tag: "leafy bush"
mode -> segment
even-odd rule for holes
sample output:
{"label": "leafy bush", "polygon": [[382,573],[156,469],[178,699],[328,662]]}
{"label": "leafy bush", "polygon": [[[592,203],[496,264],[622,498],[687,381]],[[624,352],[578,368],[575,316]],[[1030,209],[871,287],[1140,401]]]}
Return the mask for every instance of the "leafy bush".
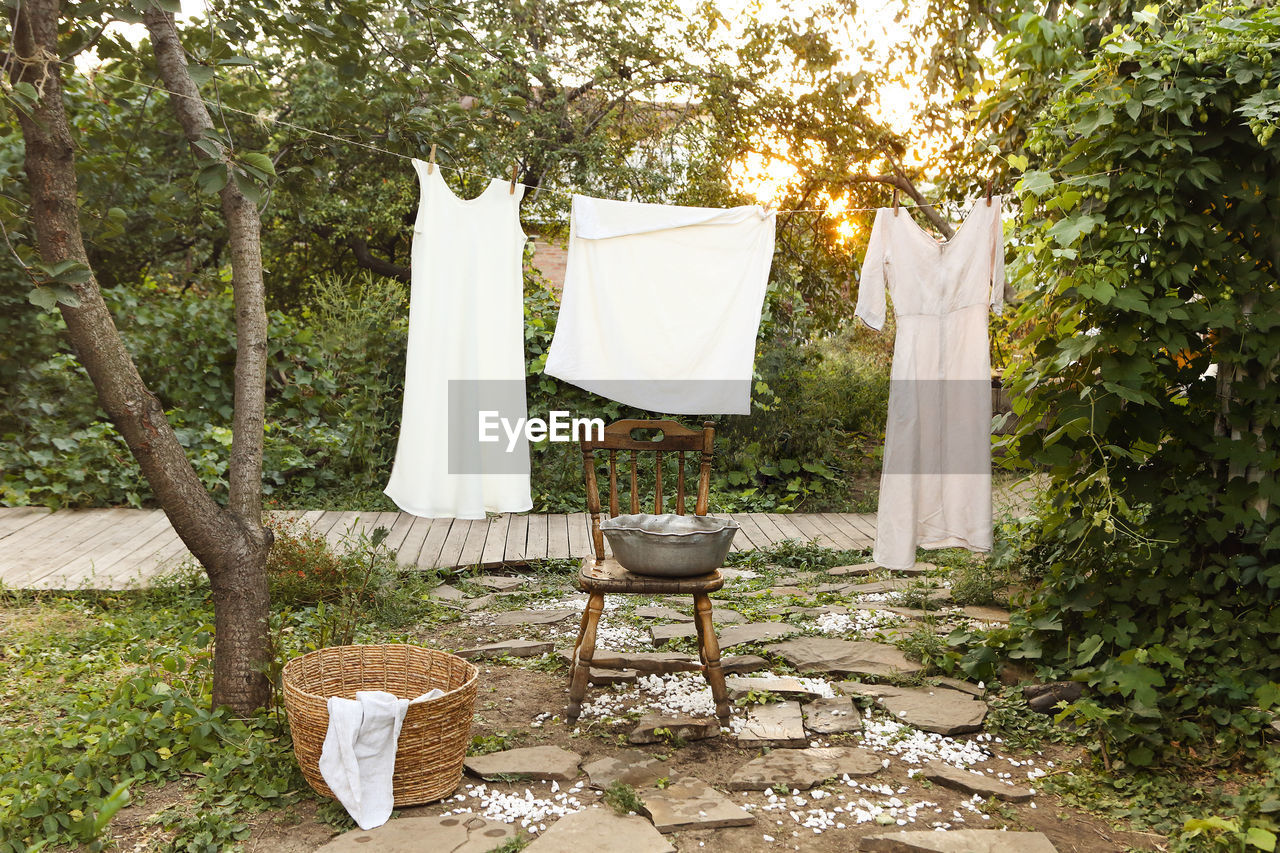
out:
{"label": "leafy bush", "polygon": [[265,712],[248,719],[234,719],[224,710],[210,710],[212,610],[200,588],[152,592],[141,607],[133,597],[106,597],[83,604],[65,600],[39,606],[50,618],[51,626],[6,632],[6,674],[17,695],[40,699],[0,713],[0,851],[20,851],[48,845],[82,845],[101,850],[100,836],[115,811],[130,801],[130,791],[149,784],[189,780],[198,808],[162,810],[155,820],[172,831],[171,850],[223,850],[247,836],[246,814],[293,799],[303,783],[278,717]]}
{"label": "leafy bush", "polygon": [[[271,310],[263,489],[274,504],[296,508],[394,509],[382,492],[393,461],[399,430],[407,337],[407,292],[401,283],[369,275],[315,280],[298,315]],[[883,432],[888,386],[886,361],[873,354],[875,341],[853,331],[806,345],[803,302],[787,324],[765,323],[753,414],[721,419],[712,506],[722,511],[841,508],[859,498],[855,474],[874,472]],[[0,402],[0,504],[50,506],[143,505],[153,498],[124,442],[99,409],[88,377],[62,341],[60,316],[13,303],[27,323],[0,322],[16,334],[4,345],[23,355],[4,364],[13,389]],[[109,288],[103,292],[140,371],[162,403],[203,484],[224,501],[233,400],[234,322],[230,290],[223,283],[211,292],[147,278],[139,284]],[[559,309],[554,292],[532,271],[526,279],[524,310],[528,405],[531,416],[561,410],[606,420],[654,415],[591,394],[542,373]],[[531,445],[533,498],[538,511],[571,512],[586,509],[580,456],[577,446],[543,441]]]}
{"label": "leafy bush", "polygon": [[[1022,536],[1021,553],[1044,580],[1010,630],[994,632],[963,661],[971,671],[991,671],[997,650],[1040,665],[1046,675],[1085,680],[1094,696],[1070,710],[1099,735],[1099,748],[1132,766],[1163,759],[1202,762],[1246,755],[1260,746],[1280,692],[1280,527],[1276,526],[1280,395],[1275,372],[1280,305],[1273,221],[1280,149],[1269,141],[1280,120],[1280,8],[1266,5],[1210,9],[1164,24],[1152,10],[1105,39],[1098,54],[1063,79],[1062,90],[1028,141],[1029,150],[1047,163],[1059,164],[1071,181],[1055,183],[1046,171],[1023,175],[1022,270],[1033,286],[1018,318],[1030,329],[1015,381],[1018,454],[1049,470],[1049,497]],[[1024,15],[1023,37],[1033,39],[1034,19]]]}

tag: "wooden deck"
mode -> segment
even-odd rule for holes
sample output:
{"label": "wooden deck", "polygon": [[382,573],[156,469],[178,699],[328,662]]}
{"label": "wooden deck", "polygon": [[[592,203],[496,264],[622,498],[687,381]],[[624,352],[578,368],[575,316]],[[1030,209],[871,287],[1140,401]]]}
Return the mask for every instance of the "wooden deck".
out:
{"label": "wooden deck", "polygon": [[[118,589],[141,585],[191,558],[161,510],[101,509],[47,511],[48,509],[0,507],[0,586],[11,589]],[[584,557],[590,552],[589,517],[585,514],[506,514],[483,520],[426,519],[398,512],[325,512],[288,513],[337,546],[381,526],[389,530],[388,546],[397,552],[402,567],[439,568],[517,564],[534,560]],[[875,516],[855,514],[771,514],[747,513],[722,515],[740,523],[733,550],[759,549],[789,539],[842,549],[868,549],[874,540]]]}

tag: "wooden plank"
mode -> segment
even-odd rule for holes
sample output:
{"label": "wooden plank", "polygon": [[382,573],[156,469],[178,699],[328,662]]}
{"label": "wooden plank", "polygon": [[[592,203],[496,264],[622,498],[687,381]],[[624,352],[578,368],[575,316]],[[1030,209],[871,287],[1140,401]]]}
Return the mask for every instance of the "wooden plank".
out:
{"label": "wooden plank", "polygon": [[143,562],[136,564],[122,564],[108,577],[104,579],[104,588],[121,589],[143,585],[169,572],[188,559],[193,559],[180,537],[171,530],[161,535],[161,542],[156,551]]}
{"label": "wooden plank", "polygon": [[850,513],[843,516],[848,522],[861,530],[874,541],[876,533],[876,516],[873,514],[854,514]]}
{"label": "wooden plank", "polygon": [[823,514],[807,514],[808,521],[822,532],[822,541],[831,547],[840,550],[846,550],[856,547],[844,532],[829,521]]}
{"label": "wooden plank", "polygon": [[568,531],[569,553],[571,558],[580,559],[585,558],[593,552],[590,529],[590,515],[586,513],[575,513],[568,516]]}
{"label": "wooden plank", "polygon": [[[346,551],[357,533],[361,513],[352,511],[334,513],[337,517],[332,525],[324,534],[326,539],[332,548],[338,551]],[[319,524],[324,525],[324,518]]]}
{"label": "wooden plank", "polygon": [[442,546],[440,553],[433,566],[440,568],[454,568],[461,565],[461,554],[472,525],[477,522],[465,519],[455,519],[452,524]]}
{"label": "wooden plank", "polygon": [[768,520],[781,534],[784,539],[792,539],[802,542],[806,541],[808,537],[785,515],[777,514],[768,516]]}
{"label": "wooden plank", "polygon": [[300,527],[305,527],[314,530],[315,526],[321,519],[325,515],[324,511],[314,510],[305,512],[301,515],[297,522]]}
{"label": "wooden plank", "polygon": [[403,567],[415,567],[418,563],[419,555],[432,524],[431,519],[410,515],[410,527],[400,544],[398,551],[397,564]]}
{"label": "wooden plank", "polygon": [[416,560],[416,565],[423,568],[434,568],[438,567],[442,548],[450,532],[455,525],[466,525],[465,521],[457,520],[450,518],[431,519],[430,527]]}
{"label": "wooden plank", "polygon": [[388,513],[395,516],[395,520],[389,527],[389,534],[385,544],[390,550],[398,552],[404,544],[416,517],[410,514],[402,512],[398,513]]}
{"label": "wooden plank", "polygon": [[755,523],[761,534],[768,541],[764,546],[757,542],[758,547],[767,547],[778,544],[788,537],[775,525],[770,515],[762,513],[750,513],[746,515]]}
{"label": "wooden plank", "polygon": [[156,555],[178,537],[171,524],[167,524],[146,540],[136,543],[137,547],[122,556],[111,564],[97,566],[97,576],[107,588],[118,589],[118,583],[134,575],[146,577],[148,572],[154,570],[157,562]]}
{"label": "wooden plank", "polygon": [[739,513],[732,513],[729,518],[739,523],[740,531],[735,537],[735,541],[743,541],[743,550],[748,550],[768,547],[773,543],[761,530],[756,522],[749,514]]}
{"label": "wooden plank", "polygon": [[481,564],[485,566],[496,566],[502,564],[505,552],[506,536],[511,520],[511,513],[503,513],[490,520],[487,530],[484,546],[480,559]]}
{"label": "wooden plank", "polygon": [[71,537],[77,536],[76,527],[91,523],[109,510],[105,509],[89,509],[87,510],[63,510],[43,516],[5,539],[0,545],[0,571],[3,567],[16,568],[15,559],[26,559],[29,554],[48,541],[62,542]]}
{"label": "wooden plank", "polygon": [[823,513],[824,517],[830,521],[836,527],[844,532],[849,540],[853,542],[856,549],[865,549],[873,543],[873,537],[868,537],[864,531],[852,523],[845,514],[837,513]]}
{"label": "wooden plank", "polygon": [[[103,509],[90,535],[81,537],[79,542],[69,545],[30,564],[24,572],[8,573],[6,581],[16,586],[24,586],[47,577],[56,585],[78,576],[82,581],[92,566],[93,557],[113,551],[129,541],[137,532],[136,524],[145,523],[146,516],[136,510],[122,509]],[[70,573],[62,571],[65,567],[74,567]]]}
{"label": "wooden plank", "polygon": [[548,553],[548,517],[544,514],[530,514],[526,548],[526,560],[540,560],[546,558]]}
{"label": "wooden plank", "polygon": [[548,559],[567,559],[570,555],[569,547],[568,516],[564,514],[552,514],[547,517],[548,527],[548,538],[547,555]]}
{"label": "wooden plank", "polygon": [[156,510],[142,514],[133,514],[99,537],[92,548],[80,556],[65,561],[40,577],[29,576],[29,581],[35,581],[43,577],[52,578],[56,575],[64,579],[67,588],[75,588],[87,583],[92,587],[92,582],[97,576],[108,577],[115,566],[129,554],[161,532],[172,528],[164,511]]}
{"label": "wooden plank", "polygon": [[69,550],[93,538],[113,524],[118,524],[126,510],[116,509],[88,509],[84,510],[63,510],[49,515],[6,540],[0,562],[0,576],[9,585],[14,585],[22,578],[42,567],[47,567]]}
{"label": "wooden plank", "polygon": [[463,546],[458,562],[462,566],[476,566],[482,563],[482,556],[491,523],[490,519],[486,518],[472,521]]}
{"label": "wooden plank", "polygon": [[[730,552],[731,553],[744,549],[739,544],[749,542],[749,538],[743,533],[740,524],[735,534],[734,539],[731,543]],[[713,517],[733,521],[731,515],[727,513],[709,513]]]}
{"label": "wooden plank", "polygon": [[526,550],[529,515],[525,514],[512,514],[507,532],[504,555],[504,563],[517,563],[526,561],[525,554]]}
{"label": "wooden plank", "polygon": [[802,532],[806,542],[815,541],[818,545],[826,547],[826,543],[822,541],[823,539],[823,532],[807,514],[793,514],[785,517]]}
{"label": "wooden plank", "polygon": [[15,507],[0,509],[0,539],[5,538],[51,513],[47,507]]}

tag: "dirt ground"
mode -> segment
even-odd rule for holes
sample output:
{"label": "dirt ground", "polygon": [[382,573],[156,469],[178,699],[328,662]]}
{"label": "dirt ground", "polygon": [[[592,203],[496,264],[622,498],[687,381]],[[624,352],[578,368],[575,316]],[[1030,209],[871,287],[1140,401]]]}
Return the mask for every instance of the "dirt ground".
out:
{"label": "dirt ground", "polygon": [[[1030,803],[1016,804],[983,801],[972,812],[962,805],[966,796],[907,774],[912,765],[890,756],[890,766],[874,776],[855,780],[906,789],[895,796],[905,803],[925,801],[936,805],[920,810],[917,822],[906,826],[883,826],[873,822],[815,833],[792,818],[787,811],[755,810],[755,826],[678,832],[668,837],[679,850],[712,853],[753,853],[778,850],[857,851],[859,837],[900,829],[929,829],[933,820],[952,820],[952,811],[963,813],[964,822],[953,821],[953,828],[1002,828],[1043,832],[1061,853],[1112,853],[1116,851],[1161,849],[1161,837],[1118,829],[1104,820],[1068,806],[1049,794],[1039,793]],[[730,733],[676,747],[666,744],[635,746],[625,743],[631,723],[583,722],[576,731],[558,717],[535,725],[541,714],[562,714],[567,700],[567,674],[541,662],[482,662],[472,735],[504,737],[508,746],[556,745],[580,754],[585,763],[601,757],[641,753],[666,761],[672,770],[667,776],[692,775],[723,791],[732,773],[761,751],[740,747]],[[244,850],[309,853],[343,830],[326,820],[321,799],[307,791],[295,806],[255,816]],[[436,648],[457,648],[514,637],[530,639],[555,638],[558,649],[572,644],[564,635],[576,628],[576,618],[552,627],[499,628],[465,614],[457,621],[432,628],[421,641]],[[162,834],[145,824],[146,817],[182,797],[179,785],[143,793],[138,802],[121,812],[111,826],[119,850],[149,851]],[[466,794],[469,785],[487,784],[490,789],[545,799],[551,796],[551,782],[486,783],[464,774],[458,793]],[[1055,774],[1067,772],[1085,757],[1062,748],[1049,747],[1034,756],[1039,767],[1052,760]],[[801,792],[809,804],[796,810],[841,804],[837,797],[888,799],[834,782],[823,787],[832,794],[818,804]],[[1026,769],[1006,763],[1005,757],[1020,761],[1030,757],[993,743],[987,746],[1001,756],[977,767],[1007,771],[1025,781]],[[440,803],[398,811],[398,815],[437,815],[460,807],[480,810],[479,800],[470,798],[461,803],[452,798]],[[737,805],[768,803],[766,792],[732,792],[727,795]],[[575,794],[585,807],[601,800],[601,794],[585,786]],[[832,745],[861,745],[860,734],[824,737]],[[571,593],[567,587],[541,591],[566,600]],[[610,688],[591,687],[588,699]]]}

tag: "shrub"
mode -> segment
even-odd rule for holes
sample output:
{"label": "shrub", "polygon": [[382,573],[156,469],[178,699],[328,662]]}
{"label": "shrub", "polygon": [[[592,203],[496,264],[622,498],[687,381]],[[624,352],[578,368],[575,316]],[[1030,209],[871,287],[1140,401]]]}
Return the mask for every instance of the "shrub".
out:
{"label": "shrub", "polygon": [[[1280,101],[1272,83],[1280,74],[1280,7],[1265,5],[1214,7],[1164,23],[1150,10],[1105,38],[1099,51],[1071,74],[1029,139],[1029,152],[1062,168],[1070,180],[1056,183],[1047,172],[1031,171],[1022,177],[1024,216],[1021,265],[1035,283],[1018,317],[1030,330],[1014,383],[1018,454],[1049,471],[1049,496],[1024,536],[1021,551],[1044,580],[1009,632],[1000,632],[967,659],[973,668],[990,665],[992,645],[1040,665],[1045,675],[1075,677],[1091,686],[1096,705],[1077,704],[1110,752],[1133,766],[1165,760],[1221,761],[1257,749],[1280,696],[1280,528],[1276,526],[1280,395],[1275,369],[1280,323],[1274,230],[1259,224],[1272,221],[1280,150],[1270,139],[1280,121]],[[1036,21],[1024,15],[1023,38],[1035,41]]]}

